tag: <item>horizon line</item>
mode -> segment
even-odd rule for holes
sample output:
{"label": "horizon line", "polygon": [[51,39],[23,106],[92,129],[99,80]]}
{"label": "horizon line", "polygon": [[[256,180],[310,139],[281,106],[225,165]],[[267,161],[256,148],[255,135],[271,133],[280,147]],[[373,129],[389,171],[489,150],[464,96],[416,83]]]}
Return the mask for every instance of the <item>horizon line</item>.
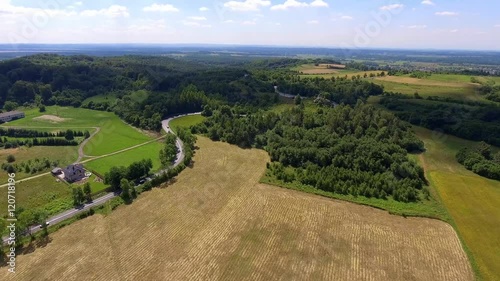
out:
{"label": "horizon line", "polygon": [[41,43],[37,42],[29,43],[8,43],[0,42],[0,46],[15,46],[38,45],[43,45],[47,46],[56,45],[62,46],[66,45],[70,46],[79,45],[89,45],[87,46],[96,45],[106,46],[121,45],[151,46],[194,46],[201,47],[205,46],[210,47],[210,46],[239,47],[250,47],[273,48],[288,48],[297,49],[301,48],[318,49],[328,49],[351,50],[392,50],[415,51],[458,51],[493,52],[500,52],[500,49],[463,49],[437,48],[433,47],[421,48],[395,47],[356,47],[324,46],[302,45],[293,45],[253,44],[227,43],[146,43],[142,42],[130,43]]}

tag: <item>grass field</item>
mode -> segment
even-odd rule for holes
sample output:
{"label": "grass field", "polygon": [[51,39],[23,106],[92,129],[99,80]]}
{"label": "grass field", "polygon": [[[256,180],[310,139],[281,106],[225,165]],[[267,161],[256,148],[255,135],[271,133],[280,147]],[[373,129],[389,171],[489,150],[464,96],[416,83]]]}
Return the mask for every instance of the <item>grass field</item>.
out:
{"label": "grass field", "polygon": [[[109,112],[97,111],[79,108],[51,106],[47,107],[47,111],[43,113],[38,112],[38,109],[25,110],[26,118],[21,119],[8,123],[8,126],[65,128],[78,129],[89,129],[95,127],[100,127],[101,131],[85,146],[84,150],[85,154],[92,156],[98,156],[121,150],[131,146],[146,142],[153,138],[128,125],[121,120],[113,113]],[[55,117],[59,117],[58,121],[53,121]],[[39,117],[44,116],[44,118]]]}
{"label": "grass field", "polygon": [[[471,77],[474,77],[480,81],[485,82],[490,81],[500,84],[500,77],[478,76],[447,74],[433,74],[430,76],[422,79],[412,78],[408,75],[379,77],[371,78],[366,78],[366,80],[384,86],[385,91],[398,92],[409,95],[413,95],[417,91],[422,97],[433,96],[437,96],[450,97],[456,99],[471,100],[475,101],[479,100],[483,101],[487,100],[477,91],[479,85],[471,83]],[[372,73],[377,74],[382,71],[360,71],[348,69],[346,70],[338,70],[334,73],[312,73],[300,75],[303,78],[321,77],[327,79],[334,77],[344,77],[346,74],[349,78],[359,75],[363,78],[364,74],[370,75]],[[314,65],[304,65],[291,69],[297,71],[314,70]]]}
{"label": "grass field", "polygon": [[[475,85],[469,84],[463,84],[463,87],[456,86],[452,87],[447,86],[434,82],[427,84],[421,80],[420,80],[419,84],[414,84],[403,82],[394,82],[399,79],[391,77],[394,81],[380,80],[385,78],[378,78],[370,80],[375,83],[384,86],[384,91],[399,92],[404,94],[413,96],[416,91],[422,97],[433,96],[437,96],[448,97],[456,99],[471,100],[485,100],[484,97],[477,94]],[[405,81],[413,78],[405,78]],[[443,84],[448,83],[449,85],[449,82],[443,82]]]}
{"label": "grass field", "polygon": [[303,74],[332,74],[339,73],[339,69],[340,70],[346,67],[343,65],[338,65],[332,64],[330,65],[335,66],[339,67],[335,69],[329,68],[327,68],[327,64],[320,64],[316,66],[317,65],[311,64],[306,64],[299,66],[291,69],[297,71],[298,71]]}
{"label": "grass field", "polygon": [[153,167],[152,171],[158,171],[161,165],[159,158],[159,152],[163,146],[162,141],[159,142],[153,142],[149,144],[135,148],[134,149],[110,156],[104,158],[98,159],[85,163],[85,167],[94,170],[103,175],[107,172],[114,166],[127,166],[134,162],[150,158],[153,162]]}
{"label": "grass field", "polygon": [[[500,83],[500,77],[486,76],[473,76],[469,75],[449,74],[432,74],[432,75],[423,79],[424,80],[447,82],[448,82],[471,83],[471,77],[473,77],[477,79],[482,82],[493,81],[497,83]],[[408,76],[409,78],[409,75],[405,75]]]}
{"label": "grass field", "polygon": [[[53,215],[72,208],[73,201],[72,198],[72,191],[70,186],[61,182],[56,182],[56,179],[51,175],[45,175],[34,180],[23,182],[17,182],[16,187],[16,205],[17,209],[23,208],[28,209],[44,208],[51,215]],[[3,216],[7,214],[7,200],[0,200],[0,216]],[[7,198],[7,187],[0,187],[0,198]]]}
{"label": "grass field", "polygon": [[98,103],[104,103],[106,102],[112,105],[116,102],[117,98],[117,97],[110,94],[106,94],[108,95],[99,95],[87,98],[82,103],[82,105],[86,106],[89,102]]}
{"label": "grass field", "polygon": [[206,117],[199,115],[189,115],[191,116],[186,116],[172,120],[170,123],[170,127],[175,131],[176,128],[188,128],[203,122],[206,118]]}
{"label": "grass field", "polygon": [[370,75],[371,73],[376,74],[378,74],[382,71],[361,71],[353,69],[343,69],[341,70],[337,70],[336,72],[327,74],[317,74],[319,73],[306,74],[298,75],[302,78],[308,78],[321,77],[326,79],[330,79],[332,77],[344,77],[347,75],[349,79],[353,76],[355,76],[359,75],[363,78],[364,74]]}
{"label": "grass field", "polygon": [[435,133],[429,130],[421,128],[416,128],[416,133],[425,143],[427,150],[423,155],[422,161],[425,167],[427,177],[437,192],[442,202],[449,212],[460,235],[467,246],[474,259],[474,266],[479,272],[479,276],[484,280],[500,280],[500,246],[499,242],[500,224],[500,182],[481,177],[465,169],[455,159],[455,154],[460,148],[474,146],[474,142],[463,140],[452,136]]}
{"label": "grass field", "polygon": [[[76,160],[78,155],[76,146],[72,146],[56,147],[50,146],[46,147],[42,146],[30,147],[32,148],[25,147],[21,147],[14,149],[4,149],[0,150],[0,163],[7,162],[5,158],[9,155],[14,155],[16,159],[15,163],[20,163],[35,159],[36,158],[40,159],[47,158],[52,161],[59,161],[60,166],[64,166],[68,165],[72,163]],[[16,174],[16,179],[18,180],[35,175],[37,174],[26,174],[22,171],[18,171]],[[6,173],[0,173],[0,183],[6,183],[8,178]]]}
{"label": "grass field", "polygon": [[[106,216],[96,215],[68,226],[51,235],[53,241],[47,246],[17,257],[16,280],[51,280],[63,276],[65,280],[77,280],[89,275],[95,280],[356,280],[474,280],[465,254],[452,227],[438,220],[393,216],[381,210],[258,183],[269,159],[265,151],[250,149],[245,150],[223,143],[218,144],[200,136],[197,144],[200,148],[194,158],[194,167],[182,172],[173,185],[146,193],[129,206],[123,206]],[[0,280],[13,280],[6,270],[0,270]]]}

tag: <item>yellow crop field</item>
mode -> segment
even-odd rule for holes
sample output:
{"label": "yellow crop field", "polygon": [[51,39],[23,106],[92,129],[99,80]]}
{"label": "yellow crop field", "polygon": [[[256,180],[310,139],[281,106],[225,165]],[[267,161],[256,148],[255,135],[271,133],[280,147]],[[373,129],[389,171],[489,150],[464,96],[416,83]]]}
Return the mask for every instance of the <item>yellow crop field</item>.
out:
{"label": "yellow crop field", "polygon": [[416,128],[417,135],[425,142],[427,150],[423,155],[422,160],[426,170],[426,174],[451,216],[461,237],[472,254],[481,279],[488,280],[500,280],[500,245],[499,241],[500,233],[500,187],[500,181],[486,179],[467,170],[455,160],[455,154],[461,147],[472,147],[475,143],[421,128]]}
{"label": "yellow crop field", "polygon": [[374,78],[377,80],[407,84],[417,85],[434,86],[440,87],[459,88],[463,88],[474,87],[475,85],[471,83],[456,82],[434,81],[436,80],[414,78],[403,76],[385,76],[381,77]]}
{"label": "yellow crop field", "polygon": [[[473,273],[456,233],[450,225],[437,220],[394,216],[377,209],[258,183],[269,160],[267,153],[260,150],[244,149],[200,137],[197,144],[200,148],[194,158],[194,166],[183,171],[172,185],[143,194],[132,205],[120,207],[107,216],[96,215],[68,226],[51,235],[52,241],[47,246],[18,257],[17,280],[282,280],[473,280]],[[6,270],[0,270],[0,280],[12,280]]]}

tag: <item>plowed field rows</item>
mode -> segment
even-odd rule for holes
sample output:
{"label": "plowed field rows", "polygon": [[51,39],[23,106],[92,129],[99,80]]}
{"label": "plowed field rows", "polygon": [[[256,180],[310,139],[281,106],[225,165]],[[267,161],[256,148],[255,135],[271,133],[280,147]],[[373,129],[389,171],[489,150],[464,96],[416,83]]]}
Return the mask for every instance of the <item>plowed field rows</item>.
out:
{"label": "plowed field rows", "polygon": [[53,240],[48,246],[18,257],[16,279],[8,274],[5,267],[0,270],[0,280],[260,280],[473,280],[473,275],[466,256],[452,227],[442,222],[428,219],[397,217],[377,209],[319,197],[290,190],[258,184],[269,156],[263,151],[242,149],[223,143],[216,143],[204,138],[199,138],[194,168],[185,170],[173,185],[144,194],[130,206],[121,207],[106,217],[97,215],[68,226],[51,235]]}

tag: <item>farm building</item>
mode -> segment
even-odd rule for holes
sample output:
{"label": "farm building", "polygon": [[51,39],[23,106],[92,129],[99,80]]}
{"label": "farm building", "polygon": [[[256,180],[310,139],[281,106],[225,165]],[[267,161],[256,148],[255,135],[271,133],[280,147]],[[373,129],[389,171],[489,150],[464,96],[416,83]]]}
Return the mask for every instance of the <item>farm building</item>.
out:
{"label": "farm building", "polygon": [[62,172],[63,172],[61,168],[55,168],[50,172],[55,176],[62,174]]}
{"label": "farm building", "polygon": [[25,117],[25,113],[20,111],[9,111],[11,112],[0,113],[0,122],[7,122]]}
{"label": "farm building", "polygon": [[85,170],[81,164],[74,164],[70,165],[64,169],[63,168],[64,175],[64,179],[68,182],[70,183],[79,181],[85,178]]}

